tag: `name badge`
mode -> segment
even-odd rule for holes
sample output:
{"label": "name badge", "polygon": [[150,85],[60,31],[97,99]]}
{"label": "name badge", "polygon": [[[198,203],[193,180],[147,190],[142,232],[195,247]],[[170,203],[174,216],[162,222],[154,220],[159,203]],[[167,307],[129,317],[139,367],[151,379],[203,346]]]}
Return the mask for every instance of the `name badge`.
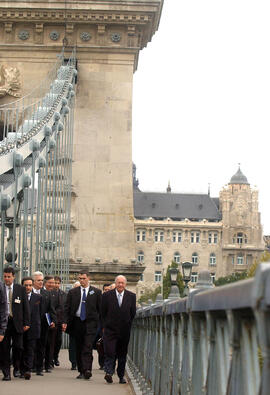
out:
{"label": "name badge", "polygon": [[21,300],[19,299],[15,299],[14,302],[18,304],[22,303],[21,302]]}
{"label": "name badge", "polygon": [[89,292],[89,295],[91,295],[95,293],[93,290]]}

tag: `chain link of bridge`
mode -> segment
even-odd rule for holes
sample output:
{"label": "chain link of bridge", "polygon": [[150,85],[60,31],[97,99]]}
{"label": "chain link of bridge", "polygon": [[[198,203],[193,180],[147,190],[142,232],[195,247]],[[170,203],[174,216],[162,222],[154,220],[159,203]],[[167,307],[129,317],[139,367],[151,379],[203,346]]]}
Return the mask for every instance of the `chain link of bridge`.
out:
{"label": "chain link of bridge", "polygon": [[1,278],[4,266],[11,266],[15,268],[18,281],[22,276],[31,275],[36,269],[48,274],[60,275],[66,284],[69,280],[69,246],[72,164],[75,88],[77,72],[75,66],[75,49],[67,59],[64,50],[57,58],[56,62],[46,77],[31,93],[12,103],[0,106],[0,126],[3,138],[0,142],[0,210],[1,214],[0,231],[0,272]]}

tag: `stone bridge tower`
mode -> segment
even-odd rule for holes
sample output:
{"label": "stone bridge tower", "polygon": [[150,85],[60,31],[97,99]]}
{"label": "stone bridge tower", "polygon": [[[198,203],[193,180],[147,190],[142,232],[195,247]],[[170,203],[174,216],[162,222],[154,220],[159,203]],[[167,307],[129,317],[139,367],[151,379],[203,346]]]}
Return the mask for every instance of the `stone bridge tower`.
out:
{"label": "stone bridge tower", "polygon": [[[73,192],[71,212],[72,228],[70,244],[71,272],[76,272],[82,267],[87,267],[91,271],[96,282],[111,281],[117,273],[125,273],[131,282],[136,283],[142,270],[135,262],[132,175],[131,132],[132,128],[132,88],[133,74],[137,67],[139,51],[150,41],[159,24],[163,0],[79,0],[29,1],[12,0],[0,2],[0,67],[4,64],[18,68],[21,78],[21,96],[29,93],[44,77],[64,45],[67,53],[76,45],[78,71],[73,160]],[[15,99],[7,96],[0,99],[1,104]]]}

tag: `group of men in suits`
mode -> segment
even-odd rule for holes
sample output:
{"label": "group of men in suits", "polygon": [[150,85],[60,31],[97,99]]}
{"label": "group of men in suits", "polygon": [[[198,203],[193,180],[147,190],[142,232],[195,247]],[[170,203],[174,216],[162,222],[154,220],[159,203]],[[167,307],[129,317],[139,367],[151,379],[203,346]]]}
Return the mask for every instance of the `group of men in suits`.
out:
{"label": "group of men in suits", "polygon": [[[124,376],[127,351],[132,321],[136,313],[136,295],[126,289],[127,281],[125,277],[120,275],[115,278],[115,288],[103,293],[97,288],[90,285],[90,274],[82,269],[78,277],[80,285],[70,290],[67,295],[60,289],[61,280],[59,277],[45,276],[40,272],[35,272],[32,277],[26,277],[22,279],[22,285],[14,283],[16,273],[12,267],[4,268],[4,284],[0,283],[0,365],[4,376],[2,380],[7,381],[12,380],[10,371],[12,362],[14,377],[21,377],[27,380],[31,379],[31,371],[35,370],[37,375],[43,376],[43,369],[49,373],[54,365],[59,366],[58,357],[61,345],[62,331],[66,331],[75,339],[76,349],[76,361],[79,374],[76,378],[89,380],[92,375],[92,366],[93,358],[92,351],[98,328],[100,326],[104,347],[104,361],[105,379],[107,383],[112,383],[114,371],[117,363],[117,374],[121,384],[126,383]],[[12,345],[12,361],[10,357]]]}
{"label": "group of men in suits", "polygon": [[[14,283],[15,277],[15,272],[12,267],[4,268],[4,283],[0,288],[0,364],[3,374],[3,381],[11,381],[10,367],[12,362],[13,366],[13,373],[14,377],[21,377],[27,380],[31,379],[31,372],[35,371],[37,375],[43,376],[43,369],[45,363],[45,371],[49,373],[54,364],[59,365],[58,356],[61,345],[57,333],[61,328],[61,340],[62,338],[62,324],[61,317],[63,318],[64,293],[58,288],[54,286],[55,281],[61,282],[60,277],[46,276],[44,278],[42,272],[35,272],[32,277],[26,277],[22,279],[22,285]],[[2,320],[1,312],[6,302],[5,314],[5,318]],[[12,346],[12,361],[10,357],[11,353],[11,344]],[[3,289],[4,298],[2,298],[1,290]],[[5,319],[7,320],[7,324],[5,328]]]}
{"label": "group of men in suits", "polygon": [[65,305],[63,329],[75,338],[76,346],[76,353],[77,365],[79,374],[76,379],[84,379],[88,380],[92,375],[92,363],[93,359],[92,352],[94,340],[100,323],[102,328],[105,357],[104,361],[105,379],[107,383],[112,383],[116,362],[118,363],[117,370],[117,374],[119,378],[119,383],[124,384],[126,383],[124,376],[128,343],[129,343],[131,325],[136,313],[136,295],[126,289],[127,281],[125,277],[121,275],[117,276],[115,280],[115,289],[110,290],[102,294],[100,290],[90,285],[90,274],[86,271],[82,270],[79,275],[80,286],[72,289],[69,291]]}

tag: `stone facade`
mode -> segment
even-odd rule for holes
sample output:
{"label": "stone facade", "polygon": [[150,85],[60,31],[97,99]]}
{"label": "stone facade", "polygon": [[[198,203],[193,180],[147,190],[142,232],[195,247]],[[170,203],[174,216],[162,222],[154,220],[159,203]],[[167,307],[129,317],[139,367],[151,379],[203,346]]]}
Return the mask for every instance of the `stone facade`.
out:
{"label": "stone facade", "polygon": [[[139,51],[147,45],[158,27],[161,14],[163,0],[147,0],[143,1],[125,0],[121,1],[113,0],[99,2],[91,0],[65,1],[61,0],[49,1],[40,0],[30,1],[11,0],[0,3],[0,67],[5,64],[18,69],[21,77],[21,96],[25,95],[32,91],[45,76],[64,45],[67,55],[76,45],[78,75],[77,84],[77,97],[74,126],[73,179],[72,208],[71,206],[72,230],[70,243],[71,272],[76,272],[79,268],[88,267],[98,284],[112,279],[116,271],[127,275],[129,280],[135,285],[142,271],[136,264],[134,237],[132,171],[131,141],[132,119],[132,94],[133,74],[137,67]],[[15,100],[7,95],[1,99],[1,104]],[[100,278],[100,272],[104,272],[104,276]]]}
{"label": "stone facade", "polygon": [[[166,193],[159,193],[153,194],[141,192],[138,188],[138,181],[134,172],[135,232],[135,237],[137,261],[145,267],[144,274],[138,284],[137,290],[139,296],[147,289],[154,288],[161,283],[162,275],[170,263],[174,261],[180,264],[186,261],[193,262],[192,281],[196,283],[198,272],[204,269],[209,270],[213,278],[225,276],[235,271],[245,270],[260,257],[265,248],[262,233],[262,229],[258,207],[258,191],[251,188],[246,178],[239,168],[237,172],[232,178],[229,184],[222,189],[218,198],[212,198],[208,195],[201,195],[173,194],[170,187]],[[177,205],[179,214],[175,214]],[[144,199],[148,204],[141,203]]]}

